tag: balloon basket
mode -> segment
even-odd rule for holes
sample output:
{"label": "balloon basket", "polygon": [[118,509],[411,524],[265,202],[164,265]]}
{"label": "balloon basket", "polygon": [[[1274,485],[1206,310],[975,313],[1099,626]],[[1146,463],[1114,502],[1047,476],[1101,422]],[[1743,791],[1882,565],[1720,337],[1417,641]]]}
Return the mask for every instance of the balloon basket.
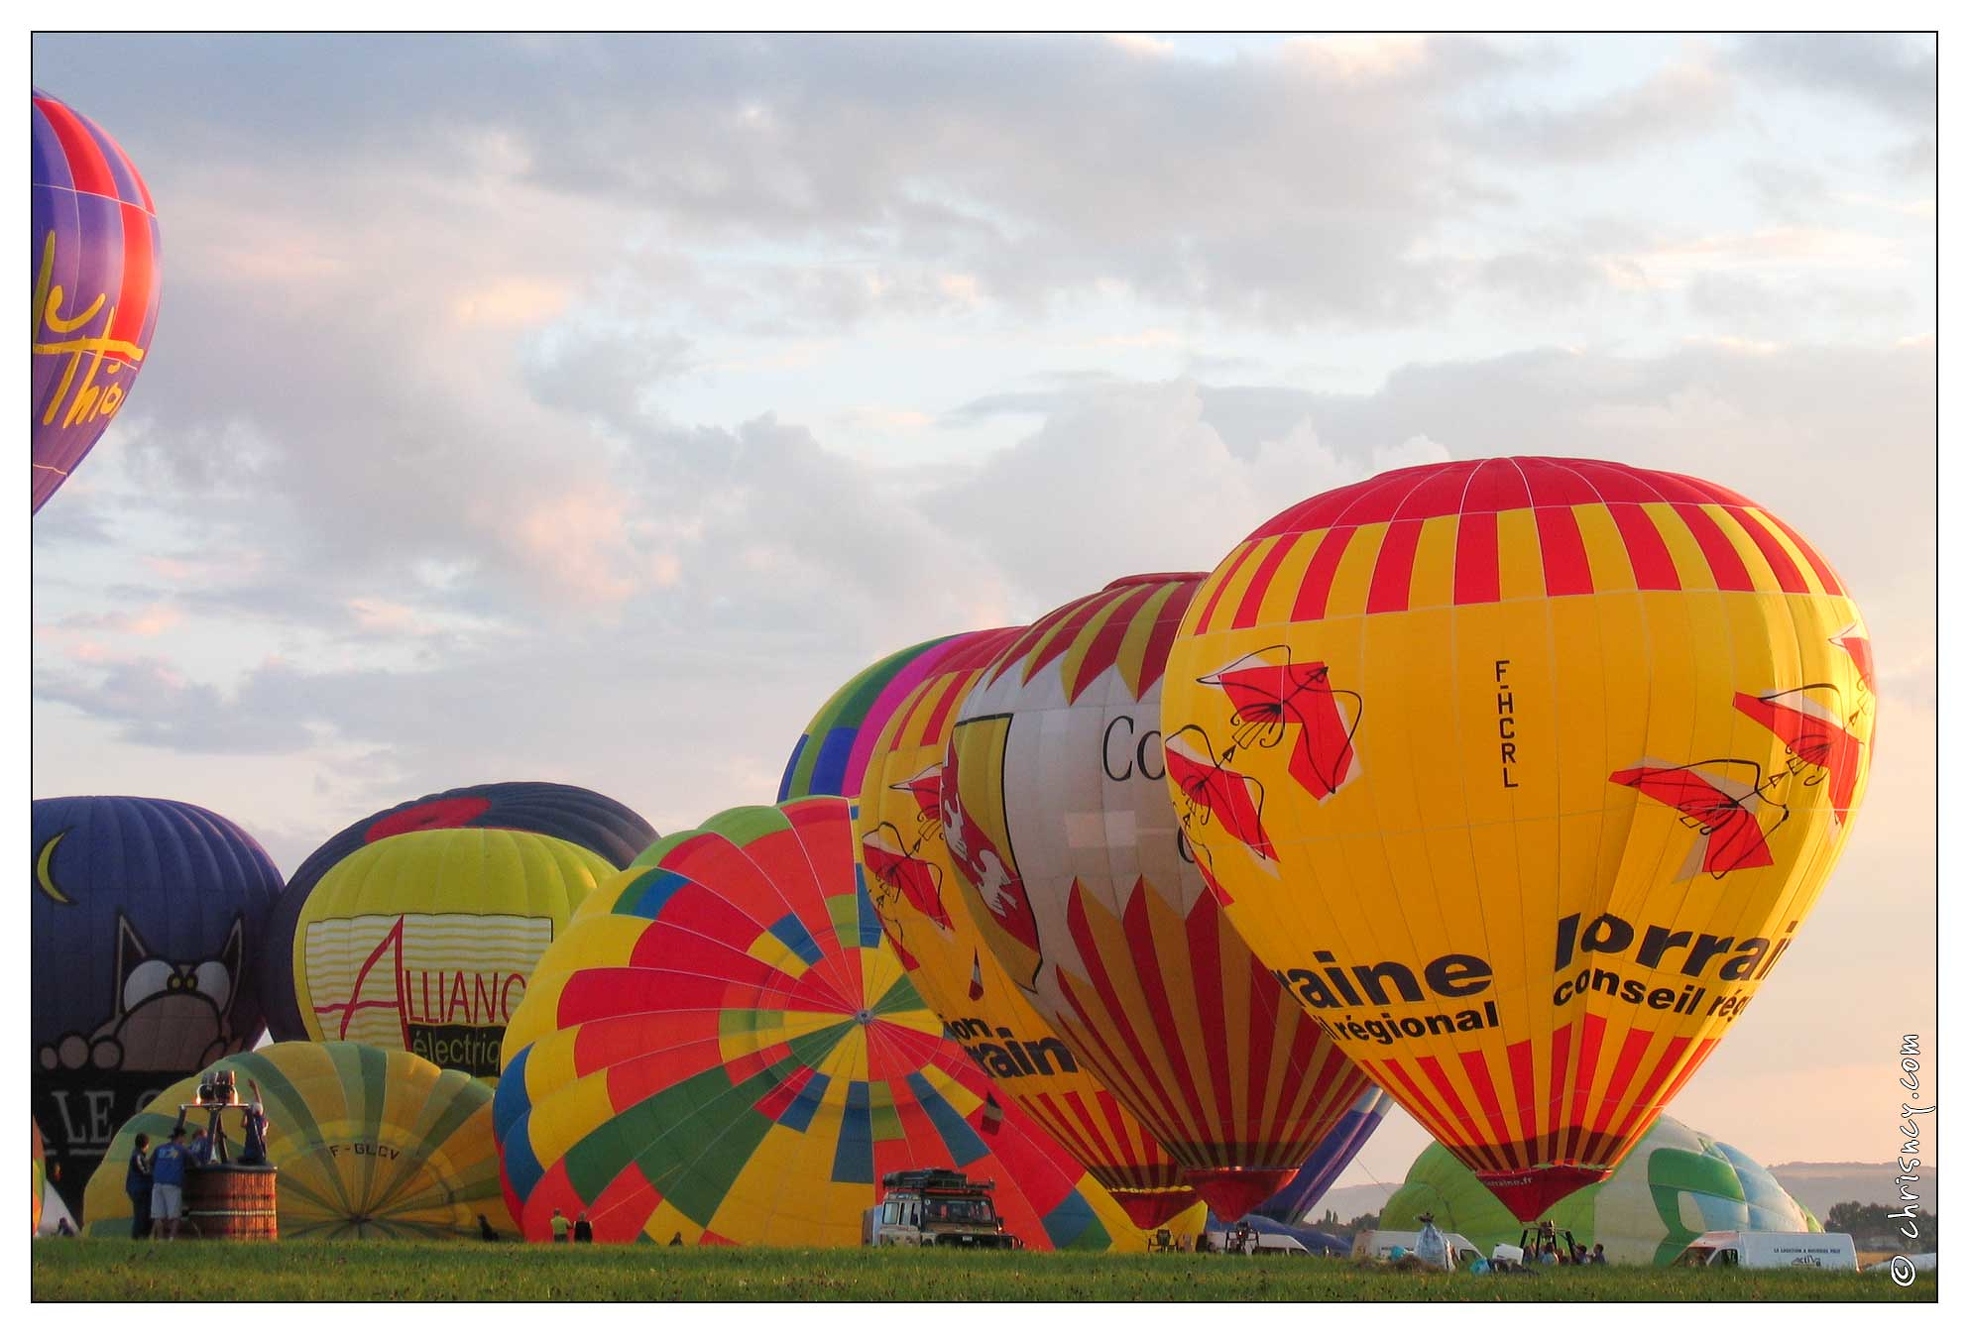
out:
{"label": "balloon basket", "polygon": [[214,1165],[188,1170],[184,1187],[184,1226],[180,1235],[214,1241],[278,1241],[277,1166]]}

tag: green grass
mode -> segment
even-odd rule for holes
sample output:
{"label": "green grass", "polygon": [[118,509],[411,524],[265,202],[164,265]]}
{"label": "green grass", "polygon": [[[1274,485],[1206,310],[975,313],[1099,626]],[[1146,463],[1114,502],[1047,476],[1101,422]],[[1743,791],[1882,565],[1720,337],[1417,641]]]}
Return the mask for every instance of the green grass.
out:
{"label": "green grass", "polygon": [[1899,1289],[1885,1275],[1601,1268],[1552,1270],[1524,1276],[1426,1275],[1362,1268],[1344,1260],[1225,1257],[840,1251],[406,1243],[402,1242],[234,1244],[145,1243],[93,1238],[39,1241],[32,1246],[32,1297],[38,1301],[348,1300],[913,1301],[1310,1301],[1403,1300],[1832,1301],[1937,1299],[1936,1276],[1924,1273],[1912,1288]]}

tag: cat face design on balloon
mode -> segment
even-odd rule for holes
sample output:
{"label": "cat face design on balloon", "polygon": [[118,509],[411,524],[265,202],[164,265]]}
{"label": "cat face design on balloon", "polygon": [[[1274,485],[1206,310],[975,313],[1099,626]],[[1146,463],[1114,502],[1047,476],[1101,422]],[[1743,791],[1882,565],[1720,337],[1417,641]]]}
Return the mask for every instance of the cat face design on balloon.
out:
{"label": "cat face design on balloon", "polygon": [[231,1032],[229,1020],[239,978],[243,949],[244,918],[237,915],[218,953],[206,958],[174,962],[149,948],[127,917],[117,914],[116,988],[109,1016],[89,1033],[68,1033],[38,1051],[39,1064],[46,1070],[93,1068],[103,1070],[180,1072],[197,1068],[243,1048],[243,1040]]}

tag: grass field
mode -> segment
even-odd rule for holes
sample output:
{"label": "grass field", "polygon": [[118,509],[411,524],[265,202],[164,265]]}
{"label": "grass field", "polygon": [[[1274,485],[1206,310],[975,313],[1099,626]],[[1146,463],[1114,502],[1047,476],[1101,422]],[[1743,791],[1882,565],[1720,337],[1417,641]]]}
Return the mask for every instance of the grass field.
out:
{"label": "grass field", "polygon": [[166,1244],[84,1239],[39,1241],[33,1246],[32,1295],[36,1301],[346,1300],[637,1301],[1130,1301],[1666,1301],[1936,1300],[1937,1284],[1932,1272],[1903,1290],[1881,1274],[1567,1268],[1516,1276],[1405,1273],[1363,1268],[1342,1260],[1177,1255],[963,1254],[893,1250],[878,1252],[390,1243],[240,1243],[223,1248],[184,1242]]}

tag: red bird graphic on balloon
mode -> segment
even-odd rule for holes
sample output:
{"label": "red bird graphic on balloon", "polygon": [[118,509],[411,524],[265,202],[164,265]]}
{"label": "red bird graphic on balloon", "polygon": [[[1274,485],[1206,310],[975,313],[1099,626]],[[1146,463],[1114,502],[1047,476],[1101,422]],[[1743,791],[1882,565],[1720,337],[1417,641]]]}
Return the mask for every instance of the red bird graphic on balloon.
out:
{"label": "red bird graphic on balloon", "polygon": [[1841,695],[1836,687],[1828,683],[1757,695],[1737,691],[1734,697],[1735,708],[1776,734],[1786,744],[1787,768],[1809,788],[1827,784],[1834,823],[1843,824],[1851,812],[1859,779],[1864,743],[1848,729],[1840,714]]}
{"label": "red bird graphic on balloon", "polygon": [[[1226,834],[1264,862],[1277,862],[1277,852],[1262,823],[1263,786],[1254,778],[1230,769],[1215,759],[1206,734],[1198,727],[1190,724],[1169,737],[1164,745],[1168,774],[1182,794],[1184,826],[1206,825],[1215,820]],[[1206,866],[1205,859],[1200,854],[1197,866],[1220,903],[1230,901]],[[1196,839],[1190,839],[1191,846],[1202,853]]]}
{"label": "red bird graphic on balloon", "polygon": [[[1723,759],[1682,766],[1644,764],[1612,772],[1609,781],[1633,787],[1643,795],[1679,810],[1684,825],[1697,829],[1699,837],[1689,859],[1674,879],[1678,883],[1692,878],[1699,870],[1719,879],[1732,870],[1773,865],[1767,838],[1789,814],[1785,807],[1763,797],[1762,770],[1752,761]],[[1744,766],[1760,780],[1748,783],[1716,773],[1703,772],[1704,767]],[[1779,810],[1778,819],[1766,830],[1752,806]]]}
{"label": "red bird graphic on balloon", "polygon": [[913,855],[913,850],[905,850],[895,825],[886,821],[862,838],[863,863],[880,883],[901,894],[914,909],[945,931],[951,930],[951,921],[940,902],[941,870],[931,863]]}
{"label": "red bird graphic on balloon", "polygon": [[[1289,648],[1280,644],[1252,653],[1213,674],[1198,678],[1200,684],[1219,686],[1233,702],[1234,745],[1243,748],[1277,746],[1289,726],[1299,728],[1288,768],[1292,778],[1317,799],[1323,801],[1360,774],[1360,764],[1352,742],[1362,714],[1359,693],[1333,688],[1326,662],[1293,663]],[[1352,702],[1343,711],[1342,700]]]}
{"label": "red bird graphic on balloon", "polygon": [[1012,938],[1037,954],[1041,949],[1035,914],[1016,863],[999,849],[958,799],[961,787],[954,753],[945,767],[941,785],[942,825],[950,855],[979,897],[990,916]]}

